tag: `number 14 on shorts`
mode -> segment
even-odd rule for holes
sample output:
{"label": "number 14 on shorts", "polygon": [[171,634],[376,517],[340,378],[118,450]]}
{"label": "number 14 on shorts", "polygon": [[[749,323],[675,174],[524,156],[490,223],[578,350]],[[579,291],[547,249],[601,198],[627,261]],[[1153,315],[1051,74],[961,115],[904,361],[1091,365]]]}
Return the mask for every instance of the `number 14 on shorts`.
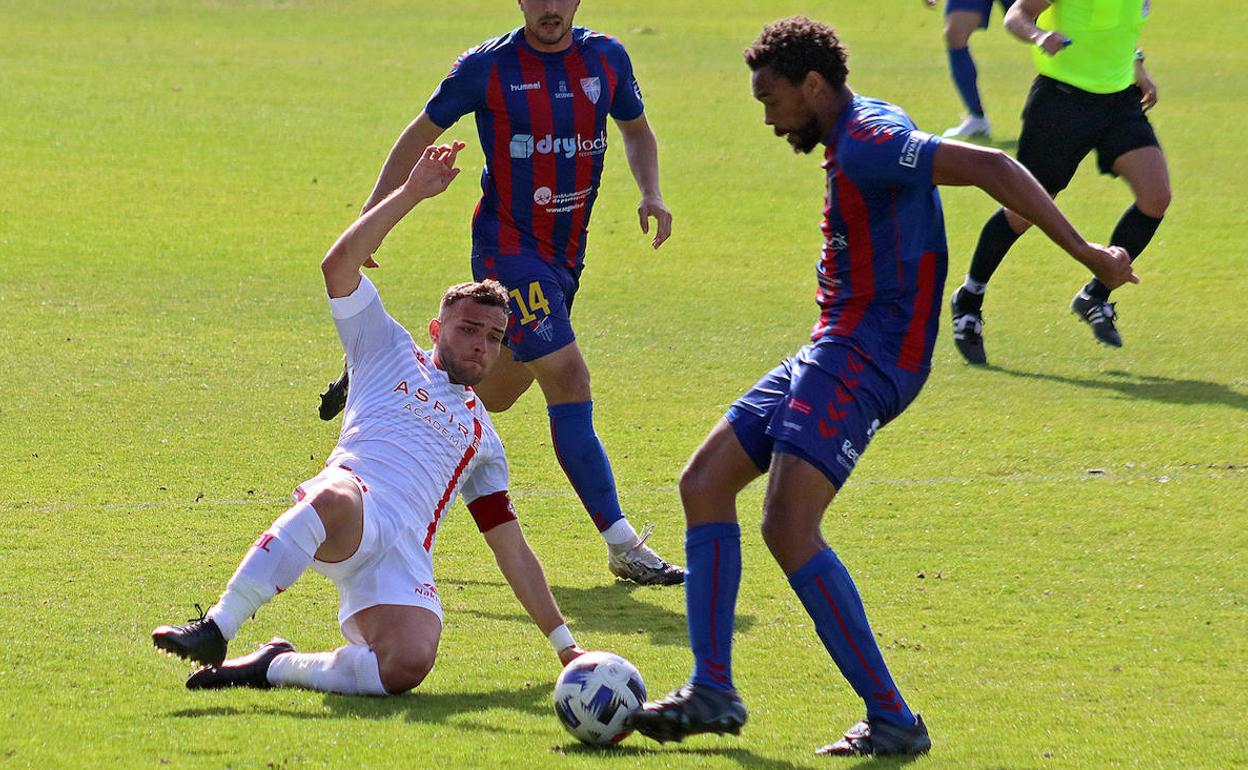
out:
{"label": "number 14 on shorts", "polygon": [[538,281],[532,281],[527,288],[527,303],[520,289],[510,289],[509,294],[514,301],[520,315],[519,322],[527,325],[538,318],[537,311],[545,315],[550,315],[550,307]]}

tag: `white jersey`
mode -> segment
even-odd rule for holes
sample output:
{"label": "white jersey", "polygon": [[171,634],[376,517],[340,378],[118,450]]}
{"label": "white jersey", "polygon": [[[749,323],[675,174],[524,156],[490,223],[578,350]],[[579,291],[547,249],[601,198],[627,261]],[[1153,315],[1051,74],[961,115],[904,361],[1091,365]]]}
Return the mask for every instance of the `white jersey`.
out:
{"label": "white jersey", "polygon": [[450,382],[446,373],[435,365],[431,352],[418,349],[409,333],[386,312],[374,284],[363,275],[358,289],[347,297],[330,299],[331,311],[345,350],[350,374],[350,385],[339,441],[325,464],[347,468],[366,485],[384,486],[388,497],[406,509],[401,525],[417,529],[426,552],[431,550],[440,521],[462,491],[467,503],[508,488],[508,469],[503,447],[485,408],[470,389]]}

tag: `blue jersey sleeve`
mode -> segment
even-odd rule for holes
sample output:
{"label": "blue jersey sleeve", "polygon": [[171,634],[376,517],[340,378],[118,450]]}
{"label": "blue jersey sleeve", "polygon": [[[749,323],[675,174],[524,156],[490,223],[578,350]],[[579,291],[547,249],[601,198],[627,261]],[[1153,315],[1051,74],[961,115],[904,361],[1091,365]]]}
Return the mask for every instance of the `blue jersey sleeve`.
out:
{"label": "blue jersey sleeve", "polygon": [[644,113],[644,106],[640,87],[635,77],[630,59],[624,47],[615,40],[611,40],[607,53],[608,63],[616,73],[616,83],[609,114],[617,120],[626,121],[636,119]]}
{"label": "blue jersey sleeve", "polygon": [[432,95],[424,108],[425,113],[435,124],[444,129],[451,127],[459,118],[484,107],[486,99],[486,89],[491,63],[489,58],[480,46],[460,55],[449,72]]}
{"label": "blue jersey sleeve", "polygon": [[921,131],[900,121],[876,118],[856,123],[849,127],[840,160],[843,169],[856,184],[862,187],[932,186],[932,167],[935,150],[940,142],[940,138]]}

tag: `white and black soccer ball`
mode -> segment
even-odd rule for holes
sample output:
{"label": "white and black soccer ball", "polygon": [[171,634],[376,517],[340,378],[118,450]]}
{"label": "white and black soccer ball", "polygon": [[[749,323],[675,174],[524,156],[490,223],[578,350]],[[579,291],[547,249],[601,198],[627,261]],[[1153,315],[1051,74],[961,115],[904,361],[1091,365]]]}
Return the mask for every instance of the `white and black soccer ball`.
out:
{"label": "white and black soccer ball", "polygon": [[644,682],[636,667],[621,656],[606,652],[596,651],[585,653],[568,664],[557,678],[554,694],[554,708],[562,724],[576,738],[586,744],[600,746],[615,744],[627,737],[632,731],[623,727],[627,716],[646,700],[646,690]]}

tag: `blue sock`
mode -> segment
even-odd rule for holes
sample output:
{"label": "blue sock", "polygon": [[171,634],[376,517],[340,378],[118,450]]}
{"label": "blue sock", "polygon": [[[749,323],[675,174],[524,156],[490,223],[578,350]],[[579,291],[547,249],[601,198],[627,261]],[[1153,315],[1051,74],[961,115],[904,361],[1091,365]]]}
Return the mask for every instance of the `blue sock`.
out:
{"label": "blue sock", "polygon": [[819,552],[788,578],[790,583],[814,622],[818,634],[839,669],[865,703],[868,717],[908,726],[915,724],[915,717],[897,689],[870,628],[860,597],[850,574],[830,548]]}
{"label": "blue sock", "polygon": [[957,49],[948,49],[950,68],[954,82],[969,113],[976,117],[983,117],[984,114],[977,85],[977,69],[968,47]]}
{"label": "blue sock", "polygon": [[615,482],[609,460],[593,426],[592,413],[592,401],[549,406],[550,427],[555,453],[565,473],[600,533],[624,517],[618,499]]}
{"label": "blue sock", "polygon": [[694,668],[691,680],[693,684],[723,689],[733,689],[731,670],[731,649],[735,615],[735,606],[741,575],[740,529],[737,523],[711,523],[697,526],[687,530],[685,542],[686,557],[685,588],[689,637],[694,659]]}

